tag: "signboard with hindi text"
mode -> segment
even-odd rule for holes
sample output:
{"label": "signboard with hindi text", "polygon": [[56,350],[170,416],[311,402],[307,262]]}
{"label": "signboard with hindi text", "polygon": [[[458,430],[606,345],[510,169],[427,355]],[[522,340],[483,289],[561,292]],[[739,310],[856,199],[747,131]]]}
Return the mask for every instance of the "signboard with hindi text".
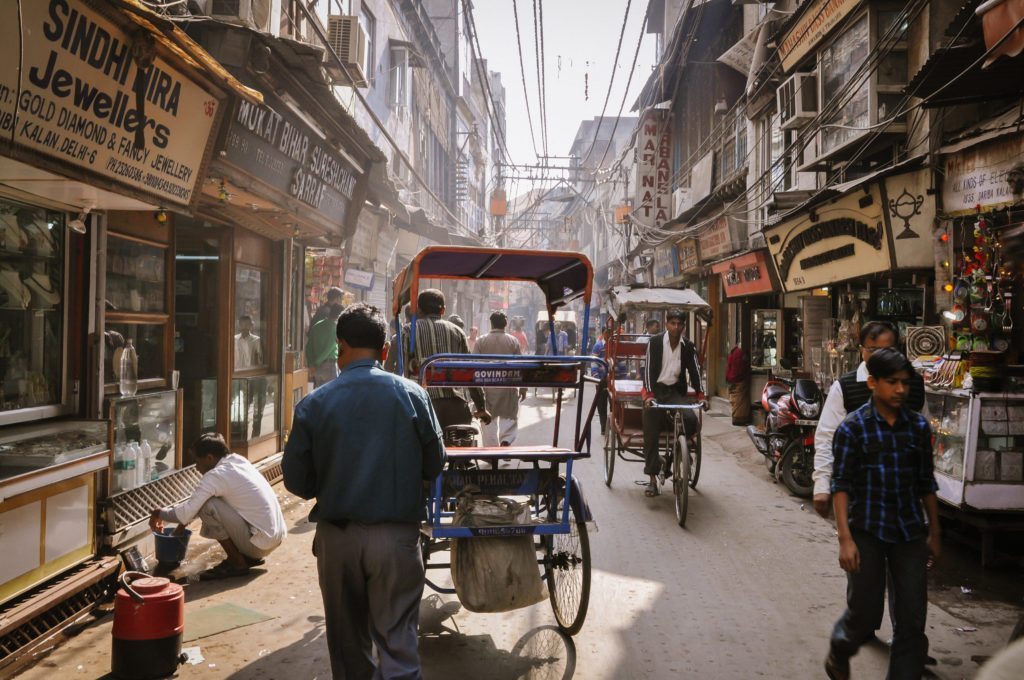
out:
{"label": "signboard with hindi text", "polygon": [[671,112],[664,109],[649,109],[642,115],[637,141],[637,157],[635,201],[631,217],[634,222],[648,227],[659,228],[672,218],[672,171],[671,167],[672,153],[672,137]]}
{"label": "signboard with hindi text", "polygon": [[[138,31],[130,35],[111,19],[110,8],[98,9],[83,0],[5,0],[0,14],[0,137],[9,144],[98,175],[142,193],[158,206],[191,205],[220,105],[219,99],[166,61],[154,47],[154,36]],[[145,67],[137,59],[141,52],[153,57]]]}

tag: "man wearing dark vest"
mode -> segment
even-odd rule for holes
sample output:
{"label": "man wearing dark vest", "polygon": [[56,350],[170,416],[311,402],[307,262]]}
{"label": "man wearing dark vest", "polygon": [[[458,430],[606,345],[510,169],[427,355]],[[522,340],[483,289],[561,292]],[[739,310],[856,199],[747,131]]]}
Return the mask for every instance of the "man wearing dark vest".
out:
{"label": "man wearing dark vest", "polygon": [[[814,493],[813,502],[816,511],[823,517],[827,517],[831,503],[830,487],[833,467],[833,437],[836,430],[846,417],[871,400],[871,392],[867,384],[868,373],[866,363],[873,353],[882,348],[898,347],[898,330],[888,322],[870,321],[862,327],[860,333],[860,349],[862,361],[856,370],[843,375],[833,383],[823,407],[815,435]],[[923,407],[925,394],[923,379],[916,371],[911,377],[910,390],[906,403],[911,410],[919,412]]]}
{"label": "man wearing dark vest", "polygon": [[[658,476],[662,471],[662,461],[659,455],[662,428],[668,421],[667,411],[652,408],[653,401],[663,405],[676,404],[690,404],[705,401],[696,349],[683,335],[685,327],[685,316],[680,310],[670,310],[666,315],[666,331],[650,337],[647,348],[641,395],[644,403],[642,416],[645,466],[644,472],[649,476],[649,483],[644,491],[647,496],[659,495]],[[688,434],[694,432],[697,425],[697,414],[692,410],[683,410],[684,428]],[[688,385],[695,390],[694,398],[688,395]]]}

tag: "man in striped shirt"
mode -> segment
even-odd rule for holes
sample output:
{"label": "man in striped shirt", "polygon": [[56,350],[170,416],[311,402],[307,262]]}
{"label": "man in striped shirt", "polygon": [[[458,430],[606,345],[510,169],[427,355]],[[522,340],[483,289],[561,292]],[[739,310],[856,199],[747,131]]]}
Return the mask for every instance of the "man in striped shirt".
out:
{"label": "man in striped shirt", "polygon": [[[420,365],[430,357],[437,354],[470,354],[466,334],[456,325],[444,319],[446,304],[444,294],[438,289],[425,289],[418,296],[419,317],[416,321],[415,332],[415,350],[412,361],[408,363],[408,377],[417,381]],[[479,388],[468,388],[475,409],[472,413],[464,398],[455,389],[447,387],[431,387],[427,389],[443,431],[445,427],[458,424],[471,424],[474,416],[486,425],[492,419],[485,407],[484,392]]]}

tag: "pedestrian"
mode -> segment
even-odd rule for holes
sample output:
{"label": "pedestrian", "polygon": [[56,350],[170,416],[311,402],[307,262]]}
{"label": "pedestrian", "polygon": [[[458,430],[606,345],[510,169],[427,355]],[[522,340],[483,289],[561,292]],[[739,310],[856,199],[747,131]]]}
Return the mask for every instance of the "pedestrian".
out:
{"label": "pedestrian", "polygon": [[725,379],[729,387],[732,422],[733,426],[744,426],[749,424],[751,416],[750,387],[751,366],[749,356],[738,342],[728,355]]}
{"label": "pedestrian", "polygon": [[461,330],[465,331],[465,324],[463,320],[459,315],[455,314],[450,314],[447,320],[455,325]]}
{"label": "pedestrian", "polygon": [[[438,354],[469,354],[471,345],[462,330],[443,318],[446,303],[444,295],[439,289],[425,289],[418,295],[417,302],[420,314],[415,327],[415,351],[413,359],[406,362],[407,376],[414,379],[418,376],[420,366],[431,356]],[[480,388],[470,387],[468,391],[475,410],[471,412],[465,400],[456,389],[433,387],[427,389],[443,430],[450,425],[470,425],[474,416],[485,423],[492,419],[486,409],[484,393]]]}
{"label": "pedestrian", "polygon": [[[484,446],[511,446],[517,437],[519,404],[526,396],[527,388],[490,387],[484,389],[486,409],[491,416],[491,421],[481,427],[482,442]],[[497,310],[490,315],[491,330],[488,334],[479,338],[474,347],[475,354],[521,356],[521,349],[518,340],[506,331],[507,317],[503,311]]]}
{"label": "pedestrian", "polygon": [[831,483],[838,536],[840,565],[847,574],[847,608],[834,627],[824,669],[831,680],[846,680],[850,677],[849,660],[864,642],[871,640],[883,609],[887,575],[890,580],[893,632],[887,680],[920,680],[927,655],[928,641],[925,631],[927,608],[927,569],[929,558],[938,559],[942,552],[931,443],[932,432],[925,417],[907,407],[914,370],[908,359],[893,347],[875,351],[867,361],[870,401],[849,415],[836,431],[833,439],[834,471]]}
{"label": "pedestrian", "polygon": [[468,336],[468,344],[470,347],[474,346],[476,342],[479,338],[479,330],[477,326],[471,326]]}
{"label": "pedestrian", "polygon": [[226,553],[226,559],[200,574],[200,580],[213,580],[247,575],[251,567],[263,564],[265,558],[277,548],[287,535],[285,521],[276,494],[261,473],[245,458],[230,451],[223,437],[218,433],[203,433],[192,447],[196,468],[202,475],[190,497],[178,506],[151,509],[149,524],[153,532],[162,533],[165,522],[177,522],[176,534],[180,534],[197,517],[202,521],[200,536],[217,540]]}
{"label": "pedestrian", "polygon": [[337,361],[338,353],[336,334],[336,328],[337,320],[344,309],[340,304],[331,304],[326,316],[312,326],[309,332],[305,351],[307,364],[313,371],[313,379],[315,389],[337,377],[338,373]]}
{"label": "pedestrian", "polygon": [[518,342],[520,346],[521,354],[527,354],[529,349],[528,342],[528,338],[523,328],[524,324],[524,320],[520,317],[513,320],[511,334]]}
{"label": "pedestrian", "polygon": [[310,328],[318,322],[328,317],[332,305],[338,305],[344,308],[344,290],[338,287],[330,287],[327,292],[326,297],[326,302],[320,305],[310,321]]}
{"label": "pedestrian", "polygon": [[570,345],[568,333],[566,329],[566,324],[560,322],[557,326],[557,342],[556,344],[559,355],[568,355]]}
{"label": "pedestrian", "polygon": [[[861,327],[859,336],[861,361],[856,370],[845,374],[832,384],[823,406],[815,431],[815,446],[813,504],[816,511],[823,517],[827,517],[831,506],[830,486],[833,462],[833,434],[848,414],[854,412],[870,400],[871,393],[867,385],[868,372],[866,363],[872,354],[880,349],[898,347],[899,337],[897,328],[888,322],[871,321]],[[912,411],[919,411],[924,407],[925,396],[923,379],[915,371],[911,377],[910,391],[906,404]]]}
{"label": "pedestrian", "polygon": [[[285,487],[300,498],[317,500],[308,519],[317,525],[313,543],[326,621],[326,635],[333,677],[360,680],[375,678],[421,678],[417,633],[419,607],[425,574],[419,540],[419,523],[425,519],[424,483],[440,474],[446,459],[440,427],[428,394],[414,382],[384,371],[380,363],[385,353],[386,323],[378,309],[361,303],[346,308],[337,322],[340,376],[298,403],[282,463]],[[380,663],[375,663],[371,649],[376,646]]]}
{"label": "pedestrian", "polygon": [[[599,364],[593,364],[590,370],[591,376],[599,380],[596,389],[596,410],[598,414],[601,435],[605,435],[607,430],[608,406],[608,384],[607,369]],[[607,330],[601,329],[593,346],[592,355],[606,360],[606,338],[608,334]]]}
{"label": "pedestrian", "polygon": [[652,336],[661,332],[661,322],[655,318],[651,318],[646,321],[645,327],[645,331],[647,335]]}

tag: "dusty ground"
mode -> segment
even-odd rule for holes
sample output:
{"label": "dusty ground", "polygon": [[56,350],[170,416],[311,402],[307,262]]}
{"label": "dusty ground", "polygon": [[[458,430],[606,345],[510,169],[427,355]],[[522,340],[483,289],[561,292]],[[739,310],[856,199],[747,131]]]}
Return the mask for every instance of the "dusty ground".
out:
{"label": "dusty ground", "polygon": [[[474,614],[462,611],[452,597],[426,593],[421,614],[421,652],[426,679],[450,678],[700,678],[705,679],[820,678],[830,628],[843,606],[845,580],[837,564],[834,529],[769,478],[743,432],[718,415],[705,417],[704,465],[685,531],[676,526],[671,495],[648,499],[633,481],[642,477],[639,464],[619,463],[611,490],[602,484],[600,452],[577,468],[599,528],[592,536],[593,586],[589,615],[581,633],[571,640],[558,633],[547,602],[508,614]],[[199,646],[205,662],[181,668],[182,678],[326,678],[330,676],[315,565],[310,549],[314,527],[304,520],[311,506],[279,491],[291,529],[289,540],[246,580],[190,584],[186,589],[186,618],[205,607],[228,602],[275,616],[271,620],[186,643]],[[932,575],[928,630],[938,678],[972,678],[980,660],[1000,650],[1023,607],[1019,568],[981,572],[975,552],[947,540],[945,558]],[[23,680],[102,677],[109,669],[111,617],[105,617],[48,653],[19,676]],[[531,398],[524,407],[519,443],[550,441],[552,402]],[[883,678],[887,649],[873,644],[855,658],[853,668],[859,678]],[[219,559],[219,548],[200,541],[193,546],[186,569],[194,572]],[[431,574],[444,582],[445,571]],[[889,637],[888,623],[879,635]]]}

